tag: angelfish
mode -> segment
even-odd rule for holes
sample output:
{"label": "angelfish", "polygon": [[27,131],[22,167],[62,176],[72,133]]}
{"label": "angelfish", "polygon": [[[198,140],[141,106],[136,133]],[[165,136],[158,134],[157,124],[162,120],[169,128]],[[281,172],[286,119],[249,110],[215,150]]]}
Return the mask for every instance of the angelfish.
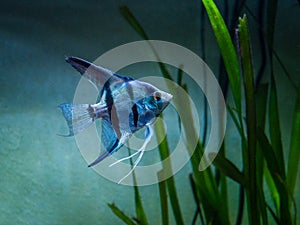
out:
{"label": "angelfish", "polygon": [[96,119],[102,119],[101,127],[102,131],[101,136],[101,141],[102,149],[98,158],[88,165],[89,167],[94,166],[122,147],[135,132],[145,127],[145,141],[139,150],[135,153],[127,157],[121,159],[112,164],[111,166],[115,164],[139,154],[129,173],[119,181],[119,183],[129,175],[136,167],[140,161],[147,146],[153,134],[152,128],[150,126],[168,105],[174,96],[163,91],[148,83],[136,80],[128,76],[123,76],[116,74],[111,71],[79,58],[75,57],[66,57],[66,61],[93,84],[97,89],[99,93],[98,98],[95,104],[86,104],[64,103],[59,105],[65,119],[66,119],[69,130],[69,134],[65,136],[71,136],[75,135],[89,127]]}

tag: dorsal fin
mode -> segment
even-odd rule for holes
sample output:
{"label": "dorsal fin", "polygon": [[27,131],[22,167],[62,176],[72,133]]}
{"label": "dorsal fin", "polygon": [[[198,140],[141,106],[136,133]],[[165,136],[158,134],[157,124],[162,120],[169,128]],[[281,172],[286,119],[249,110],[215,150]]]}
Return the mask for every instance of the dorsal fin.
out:
{"label": "dorsal fin", "polygon": [[70,63],[73,68],[74,68],[90,81],[93,85],[95,85],[99,92],[100,91],[101,91],[106,81],[113,77],[114,81],[118,81],[121,82],[123,81],[120,77],[114,76],[113,72],[111,72],[111,71],[96,65],[80,58],[71,56],[68,56],[65,58],[66,62]]}

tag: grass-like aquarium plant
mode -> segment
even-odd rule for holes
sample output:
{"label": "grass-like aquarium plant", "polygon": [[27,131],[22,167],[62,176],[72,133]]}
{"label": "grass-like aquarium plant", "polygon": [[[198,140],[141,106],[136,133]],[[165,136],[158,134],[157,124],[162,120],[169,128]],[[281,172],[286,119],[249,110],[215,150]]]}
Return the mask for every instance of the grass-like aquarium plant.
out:
{"label": "grass-like aquarium plant", "polygon": [[[199,171],[198,167],[203,151],[203,144],[199,140],[195,151],[190,160],[192,173],[188,174],[195,203],[195,211],[192,219],[192,224],[215,224],[219,225],[242,224],[243,216],[247,216],[248,224],[278,224],[285,225],[297,223],[297,213],[294,195],[298,170],[300,153],[300,88],[292,80],[287,69],[282,62],[273,47],[274,27],[276,17],[277,5],[277,0],[261,1],[257,17],[242,0],[234,2],[231,18],[231,24],[225,23],[228,19],[223,17],[215,4],[212,0],[202,0],[202,10],[199,14],[203,22],[206,12],[218,44],[221,56],[220,71],[225,71],[227,76],[220,75],[219,79],[225,98],[229,87],[233,97],[233,101],[227,103],[227,109],[238,133],[241,145],[236,147],[242,152],[242,167],[236,165],[226,157],[226,147],[224,142],[220,152],[213,162],[214,168],[210,167],[203,171]],[[283,146],[280,122],[278,98],[274,67],[275,62],[281,67],[295,90],[296,96],[293,121],[290,133],[289,147]],[[158,184],[161,207],[161,224],[165,225],[170,224],[169,206],[171,208],[177,225],[185,224],[183,218],[180,206],[180,198],[177,194],[174,178],[170,178]],[[138,186],[134,186],[136,214],[134,217],[127,215],[114,204],[109,204],[110,209],[126,224],[148,224],[147,215],[144,209]],[[261,65],[255,74],[253,67],[252,45],[250,39],[247,16],[239,16],[244,8],[256,23],[256,31],[261,47]],[[120,12],[134,30],[145,40],[150,38],[132,13],[126,6],[121,6]],[[159,146],[160,156],[162,160],[168,157],[170,153],[166,137]],[[181,131],[186,133],[187,143],[189,137],[193,135],[193,121],[183,121],[184,129]],[[165,132],[164,124],[159,120],[155,125],[156,136],[159,141]],[[239,187],[239,193],[228,192],[227,183],[229,178],[235,181]],[[229,202],[231,195],[239,195],[238,208],[231,209]],[[158,63],[163,76],[168,79],[173,80],[164,64]],[[178,78],[177,83],[188,92],[188,86],[181,83],[182,71],[178,70]],[[237,218],[229,218],[230,210],[237,210]],[[289,156],[285,160],[283,151],[289,151]],[[175,100],[174,105],[180,110],[180,103]],[[262,83],[262,77],[265,77],[268,82]],[[271,200],[267,200],[266,195],[271,196]],[[201,57],[205,58],[205,50]],[[204,45],[203,37],[200,44]]]}

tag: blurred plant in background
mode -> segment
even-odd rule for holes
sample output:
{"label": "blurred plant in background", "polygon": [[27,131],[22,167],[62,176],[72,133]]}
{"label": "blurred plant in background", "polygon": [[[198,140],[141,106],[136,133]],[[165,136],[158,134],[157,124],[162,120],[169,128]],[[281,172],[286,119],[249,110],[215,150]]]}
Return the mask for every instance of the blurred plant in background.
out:
{"label": "blurred plant in background", "polygon": [[[297,213],[294,193],[298,171],[300,152],[300,88],[292,80],[287,70],[273,47],[274,27],[277,8],[277,0],[260,1],[257,13],[252,12],[244,1],[235,0],[233,7],[230,24],[228,17],[228,1],[224,1],[225,7],[224,18],[212,0],[202,0],[201,19],[201,26],[202,36],[201,40],[202,54],[202,59],[205,60],[204,20],[207,13],[221,53],[219,82],[226,98],[229,86],[233,97],[233,105],[227,104],[227,108],[238,132],[241,141],[242,165],[241,171],[233,162],[226,158],[225,141],[220,152],[214,160],[215,169],[210,167],[203,171],[199,171],[199,163],[203,153],[203,145],[199,140],[196,149],[190,160],[192,168],[192,172],[189,176],[195,202],[195,212],[192,220],[192,224],[200,221],[200,224],[242,224],[243,215],[246,207],[249,224],[297,224]],[[283,146],[279,115],[278,96],[275,79],[274,60],[279,64],[290,81],[297,94],[296,99],[289,148]],[[170,224],[168,207],[172,209],[176,224],[184,224],[180,204],[180,199],[177,194],[174,178],[170,178],[159,183],[158,188],[160,194],[161,212],[161,220],[163,225]],[[260,42],[261,64],[257,74],[254,74],[247,17],[238,18],[244,8],[256,23],[256,32]],[[148,224],[138,187],[134,186],[136,214],[134,218],[129,217],[113,204],[108,204],[112,211],[117,216],[126,224]],[[229,204],[230,195],[237,195],[227,190],[227,178],[234,180],[239,186],[239,202],[236,218],[229,218],[230,211]],[[160,119],[155,125],[156,136],[160,143],[159,148],[161,161],[170,155],[167,138],[164,138],[165,128]],[[120,12],[132,27],[143,39],[148,40],[148,36],[135,17],[126,6],[121,6]],[[182,121],[187,140],[195,134],[193,127],[193,121]],[[168,79],[173,80],[163,63],[158,63],[163,76]],[[188,92],[188,86],[182,83],[182,71],[178,70],[177,83]],[[179,100],[174,100],[175,107],[180,110]],[[285,160],[283,151],[289,151],[289,157]],[[266,194],[271,195],[272,202],[266,201]],[[207,106],[205,102],[204,111],[207,117]],[[261,83],[263,77],[270,82]],[[206,132],[204,132],[202,142],[206,140]],[[172,166],[164,163],[163,167],[171,168]]]}

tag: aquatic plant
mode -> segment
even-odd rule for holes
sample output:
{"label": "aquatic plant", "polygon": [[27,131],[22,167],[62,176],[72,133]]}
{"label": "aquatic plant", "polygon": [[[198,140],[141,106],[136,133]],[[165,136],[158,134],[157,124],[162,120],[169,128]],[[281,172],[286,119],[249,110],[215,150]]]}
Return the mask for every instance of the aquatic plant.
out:
{"label": "aquatic plant", "polygon": [[[191,157],[192,172],[189,176],[195,202],[195,212],[193,217],[192,224],[196,223],[198,217],[202,224],[232,224],[233,218],[229,218],[229,196],[236,193],[229,193],[227,189],[227,179],[229,178],[236,182],[240,187],[238,212],[234,224],[242,224],[244,209],[244,197],[247,201],[247,207],[248,223],[257,225],[275,223],[284,225],[297,223],[297,213],[294,195],[300,155],[300,87],[294,83],[273,47],[274,26],[276,17],[277,5],[277,0],[261,1],[261,5],[258,20],[244,1],[235,1],[231,24],[226,26],[227,17],[223,18],[215,3],[211,0],[202,0],[203,6],[200,18],[204,19],[204,7],[207,14],[218,44],[222,58],[220,65],[220,71],[226,71],[227,77],[220,76],[219,78],[224,94],[227,94],[228,82],[233,96],[233,103],[227,102],[227,108],[238,132],[241,141],[242,161],[242,170],[226,157],[226,147],[224,142],[221,150],[213,162],[216,169],[210,168],[200,172],[198,167],[203,151],[203,145],[199,140],[194,153]],[[273,57],[277,61],[290,81],[296,92],[296,98],[294,115],[290,139],[289,149],[283,148],[278,103],[278,94],[276,84]],[[169,198],[176,224],[184,224],[176,189],[174,178],[172,177],[158,184],[160,196],[161,210],[161,220],[164,225],[169,224],[168,203]],[[251,44],[246,14],[240,19],[239,15],[244,7],[255,20],[261,46],[262,62],[257,74],[254,73],[251,50]],[[134,187],[136,211],[136,218],[132,219],[123,213],[117,206],[110,204],[111,209],[125,224],[148,224],[138,187]],[[121,13],[135,31],[144,39],[149,39],[147,34],[137,20],[125,5],[120,8]],[[161,160],[167,158],[170,152],[167,139],[163,139],[159,147]],[[165,129],[162,123],[155,123],[155,129],[158,140],[162,138]],[[192,121],[183,121],[187,139],[194,132],[191,125]],[[165,78],[172,79],[164,64],[159,63],[160,70]],[[181,83],[182,71],[178,70],[178,75],[177,83],[188,91],[187,85]],[[269,77],[270,83],[261,83],[262,77],[267,76],[266,67],[270,70]],[[273,203],[266,200],[266,192],[271,195]],[[285,160],[283,150],[289,151],[289,157]],[[267,22],[265,28],[262,18],[266,18]],[[175,105],[180,110],[179,102],[174,101]],[[200,45],[204,46],[203,37]],[[241,106],[244,100],[245,109]],[[204,49],[202,55],[206,56]],[[233,44],[237,41],[237,47]]]}

